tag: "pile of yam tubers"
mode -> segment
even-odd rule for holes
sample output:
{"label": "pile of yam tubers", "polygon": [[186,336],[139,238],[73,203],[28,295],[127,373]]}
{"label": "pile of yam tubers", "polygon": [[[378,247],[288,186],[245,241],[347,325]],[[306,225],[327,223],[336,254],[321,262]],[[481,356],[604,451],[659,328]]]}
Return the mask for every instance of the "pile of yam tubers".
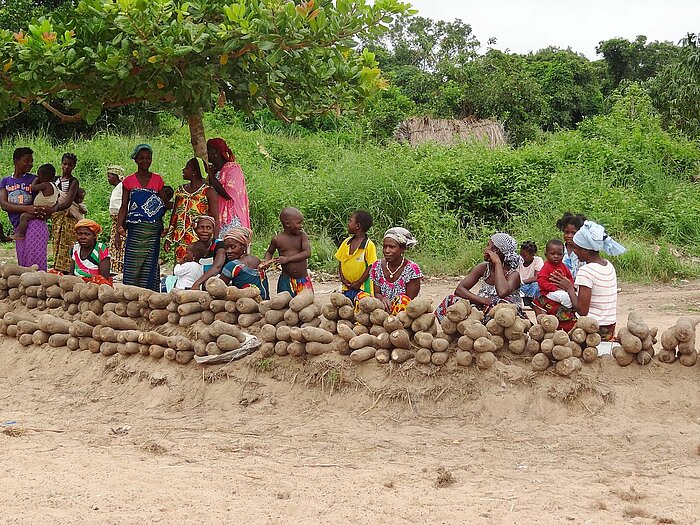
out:
{"label": "pile of yam tubers", "polygon": [[[386,312],[382,301],[372,297],[363,298],[357,306],[341,293],[330,294],[330,303],[320,306],[313,292],[304,292],[293,298],[286,291],[264,302],[256,288],[237,289],[214,277],[206,282],[205,291],[186,290],[158,293],[132,286],[88,284],[76,276],[61,276],[11,264],[0,265],[0,333],[17,338],[23,346],[43,344],[110,355],[118,353],[125,355],[137,354],[187,363],[195,356],[216,355],[240,348],[250,333],[262,341],[258,352],[262,357],[320,355],[330,351],[349,356],[352,362],[405,363],[411,360],[422,365],[440,366],[450,363],[464,368],[473,364],[481,370],[491,368],[502,354],[529,359],[535,372],[549,370],[566,377],[598,358],[599,326],[591,317],[581,317],[570,332],[561,331],[556,316],[539,315],[536,324],[518,317],[514,304],[497,304],[485,325],[483,313],[464,299],[449,307],[442,322],[437,324],[429,297],[413,299],[405,311],[395,316]],[[634,362],[647,365],[654,357],[657,329],[648,327],[638,314],[631,313],[626,327],[619,330],[620,345],[613,349],[614,358],[622,367]],[[683,317],[660,337],[663,348],[656,358],[668,364],[678,359],[685,367],[696,364],[695,331],[700,317]]]}

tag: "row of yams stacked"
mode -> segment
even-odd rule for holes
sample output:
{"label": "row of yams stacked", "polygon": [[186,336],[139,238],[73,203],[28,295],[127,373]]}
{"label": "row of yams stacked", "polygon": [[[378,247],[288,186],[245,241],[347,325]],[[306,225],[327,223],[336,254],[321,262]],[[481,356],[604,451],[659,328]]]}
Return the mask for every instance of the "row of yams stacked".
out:
{"label": "row of yams stacked", "polygon": [[[537,326],[518,318],[513,305],[499,305],[493,312],[494,318],[484,326],[482,313],[464,300],[450,307],[439,331],[429,299],[419,298],[411,302],[406,311],[390,316],[376,298],[364,298],[357,309],[343,294],[331,294],[330,303],[319,308],[312,293],[303,293],[292,299],[286,292],[262,302],[257,290],[228,287],[219,279],[210,279],[206,285],[207,291],[175,291],[165,294],[130,286],[90,285],[73,276],[60,276],[10,264],[2,266],[0,296],[25,305],[31,312],[21,314],[8,307],[2,318],[1,331],[20,340],[25,345],[45,343],[110,355],[115,353],[151,355],[156,358],[165,357],[185,364],[195,355],[214,355],[239,348],[246,338],[241,329],[259,336],[263,343],[259,353],[263,355],[317,355],[332,351],[347,355],[357,363],[374,358],[381,363],[401,363],[414,358],[421,363],[443,365],[453,356],[458,365],[469,366],[473,361],[482,370],[492,366],[499,351],[508,351],[533,357],[533,367],[542,370],[554,364],[560,374],[567,375],[581,367],[581,360],[594,361],[600,340],[595,322],[587,318],[579,319],[579,326],[568,334],[558,329],[554,316],[540,316]],[[38,318],[31,309],[48,310]]]}

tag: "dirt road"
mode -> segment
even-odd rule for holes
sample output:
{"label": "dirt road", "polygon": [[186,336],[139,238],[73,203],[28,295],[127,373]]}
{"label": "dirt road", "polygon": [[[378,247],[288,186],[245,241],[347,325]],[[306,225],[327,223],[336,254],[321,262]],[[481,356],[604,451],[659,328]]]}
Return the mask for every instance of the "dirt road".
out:
{"label": "dirt road", "polygon": [[[261,361],[254,355],[227,367],[180,366],[143,357],[102,356],[51,348],[22,348],[14,339],[0,339],[0,470],[0,500],[3,523],[464,523],[484,524],[697,523],[700,515],[700,365],[689,369],[676,364],[621,368],[607,360],[588,367],[574,380],[532,373],[519,362],[503,363],[488,373],[447,367],[437,370],[373,365],[353,366],[339,356],[324,356],[300,362],[288,357]],[[631,308],[640,309],[651,324],[669,327],[679,315],[700,310],[700,282],[651,287],[621,285],[620,318]],[[452,290],[456,281],[427,282],[425,291],[436,298]]]}

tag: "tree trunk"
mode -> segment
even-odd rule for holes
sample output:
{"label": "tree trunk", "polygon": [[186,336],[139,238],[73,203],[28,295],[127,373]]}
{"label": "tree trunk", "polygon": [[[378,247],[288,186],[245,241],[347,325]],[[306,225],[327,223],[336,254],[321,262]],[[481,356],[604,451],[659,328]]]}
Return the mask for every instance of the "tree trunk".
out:
{"label": "tree trunk", "polygon": [[190,132],[191,142],[195,156],[199,157],[206,161],[208,160],[207,154],[206,141],[202,117],[202,112],[199,111],[193,114],[187,115],[187,120]]}

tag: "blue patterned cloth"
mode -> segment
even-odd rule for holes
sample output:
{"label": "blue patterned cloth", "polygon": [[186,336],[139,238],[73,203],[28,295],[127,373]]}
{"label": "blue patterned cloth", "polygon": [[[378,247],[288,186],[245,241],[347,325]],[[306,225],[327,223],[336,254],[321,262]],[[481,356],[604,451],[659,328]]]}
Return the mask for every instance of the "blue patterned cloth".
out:
{"label": "blue patterned cloth", "polygon": [[156,190],[145,188],[135,188],[130,190],[128,207],[127,211],[126,222],[131,224],[144,223],[153,223],[161,220],[165,213],[165,206],[163,201]]}

